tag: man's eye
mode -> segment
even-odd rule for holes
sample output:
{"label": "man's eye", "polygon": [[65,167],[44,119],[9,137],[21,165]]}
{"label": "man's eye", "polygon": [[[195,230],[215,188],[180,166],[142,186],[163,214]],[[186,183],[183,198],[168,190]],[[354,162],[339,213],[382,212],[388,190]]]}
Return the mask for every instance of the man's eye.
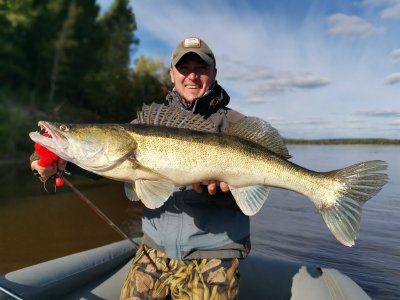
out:
{"label": "man's eye", "polygon": [[176,67],[176,68],[180,69],[181,68],[187,68],[188,66],[188,64],[186,63],[179,63],[181,64],[177,64]]}
{"label": "man's eye", "polygon": [[186,66],[180,66],[179,65],[178,70],[183,71],[183,70],[187,70],[189,68]]}

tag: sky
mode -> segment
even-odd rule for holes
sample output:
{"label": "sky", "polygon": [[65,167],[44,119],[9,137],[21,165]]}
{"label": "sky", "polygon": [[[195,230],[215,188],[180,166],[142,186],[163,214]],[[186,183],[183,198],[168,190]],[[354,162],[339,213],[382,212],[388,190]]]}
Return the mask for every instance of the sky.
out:
{"label": "sky", "polygon": [[[229,106],[247,115],[262,118],[273,125],[283,137],[311,139],[328,138],[379,138],[400,139],[400,0],[222,0],[198,1],[176,0],[135,0],[131,2],[138,28],[134,35],[139,38],[140,44],[132,53],[133,58],[144,55],[163,60],[168,66],[172,51],[180,41],[187,37],[195,36],[204,40],[215,53],[218,72],[217,79],[231,97]],[[98,0],[102,11],[106,11],[113,0]]]}

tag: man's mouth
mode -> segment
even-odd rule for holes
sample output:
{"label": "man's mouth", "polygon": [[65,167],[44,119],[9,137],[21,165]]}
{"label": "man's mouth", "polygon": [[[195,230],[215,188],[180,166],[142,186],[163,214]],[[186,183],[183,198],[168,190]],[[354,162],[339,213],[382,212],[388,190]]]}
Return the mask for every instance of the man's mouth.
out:
{"label": "man's mouth", "polygon": [[191,89],[199,89],[202,88],[198,85],[185,85],[186,88]]}

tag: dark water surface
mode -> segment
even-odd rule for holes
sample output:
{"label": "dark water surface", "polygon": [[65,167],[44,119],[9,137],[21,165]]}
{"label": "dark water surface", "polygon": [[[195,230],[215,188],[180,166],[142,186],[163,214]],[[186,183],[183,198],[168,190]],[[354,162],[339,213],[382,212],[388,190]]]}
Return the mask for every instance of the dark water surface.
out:
{"label": "dark water surface", "polygon": [[[321,171],[332,170],[365,160],[380,159],[388,161],[390,181],[379,194],[366,203],[363,210],[360,233],[355,245],[351,248],[345,247],[335,240],[309,200],[302,196],[289,191],[274,189],[261,211],[251,219],[252,241],[252,253],[282,259],[338,269],[354,280],[374,299],[400,299],[400,147],[382,146],[289,146],[289,151],[293,157],[292,161],[310,169]],[[55,195],[48,195],[44,192],[41,184],[31,173],[28,165],[2,165],[0,169],[0,274],[58,257],[110,243],[122,239],[102,220],[67,186],[61,187]],[[131,202],[125,198],[122,183],[104,179],[96,181],[72,175],[69,180],[114,222],[130,236],[140,236],[140,214],[141,204]]]}
{"label": "dark water surface", "polygon": [[[122,239],[113,229],[89,208],[87,204],[66,185],[58,189],[57,194],[47,194],[39,180],[33,176],[28,166],[21,165],[17,166],[0,166],[0,274],[58,257],[108,244]],[[69,181],[129,236],[141,236],[140,216],[141,210],[141,204],[137,202],[133,203],[125,198],[122,183],[105,179],[96,181],[78,176],[69,176]]]}

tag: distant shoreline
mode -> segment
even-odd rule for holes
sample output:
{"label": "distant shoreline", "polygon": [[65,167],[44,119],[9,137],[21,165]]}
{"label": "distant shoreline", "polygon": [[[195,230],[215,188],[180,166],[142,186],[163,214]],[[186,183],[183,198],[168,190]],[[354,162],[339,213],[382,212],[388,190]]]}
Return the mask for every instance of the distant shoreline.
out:
{"label": "distant shoreline", "polygon": [[296,139],[288,138],[284,140],[286,144],[299,145],[389,145],[400,146],[400,139],[384,139],[380,138],[368,139],[359,138],[355,139],[356,138],[342,139],[317,139],[313,140],[303,139]]}
{"label": "distant shoreline", "polygon": [[[384,139],[380,138],[370,139],[355,138],[343,139],[314,139],[310,140],[306,139],[302,139],[284,138],[285,144],[292,145],[365,145],[388,146],[400,146],[400,139]],[[8,157],[0,157],[0,167],[8,165],[20,165],[25,164],[29,165],[29,157],[31,153],[27,153],[25,154],[19,153],[19,155]]]}

